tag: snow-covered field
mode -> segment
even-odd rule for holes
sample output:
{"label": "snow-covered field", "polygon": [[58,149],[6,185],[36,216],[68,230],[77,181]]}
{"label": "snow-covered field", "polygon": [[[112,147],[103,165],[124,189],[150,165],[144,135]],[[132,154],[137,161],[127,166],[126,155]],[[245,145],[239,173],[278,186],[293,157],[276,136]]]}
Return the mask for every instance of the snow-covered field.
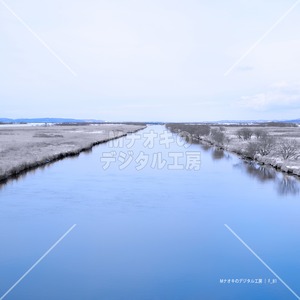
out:
{"label": "snow-covered field", "polygon": [[60,125],[46,126],[10,125],[0,126],[0,180],[4,180],[19,173],[28,169],[43,165],[49,162],[68,156],[77,154],[82,151],[90,149],[94,145],[108,140],[115,136],[121,136],[131,132],[134,132],[143,128],[142,126],[113,124],[107,125],[98,124],[100,125],[89,126],[85,125],[83,126],[78,125],[58,126]]}

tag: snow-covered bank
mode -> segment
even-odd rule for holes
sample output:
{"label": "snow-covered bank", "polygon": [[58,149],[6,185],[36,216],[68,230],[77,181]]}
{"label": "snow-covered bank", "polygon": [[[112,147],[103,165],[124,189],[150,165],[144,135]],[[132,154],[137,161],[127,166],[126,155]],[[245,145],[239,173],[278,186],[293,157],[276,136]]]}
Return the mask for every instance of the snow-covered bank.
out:
{"label": "snow-covered bank", "polygon": [[78,125],[74,126],[52,126],[48,127],[34,126],[10,126],[0,127],[0,181],[5,181],[10,178],[29,170],[69,156],[75,156],[82,152],[90,149],[97,144],[103,143],[112,139],[121,137],[145,128],[144,126],[128,125],[99,125],[92,126],[82,126]]}
{"label": "snow-covered bank", "polygon": [[[241,127],[231,127],[225,129],[225,136],[229,138],[229,143],[221,146],[208,137],[203,139],[209,142],[213,145],[222,148],[227,151],[232,152],[237,154],[243,158],[247,159],[251,159],[261,164],[268,165],[273,167],[280,171],[295,175],[300,177],[300,161],[297,159],[288,159],[284,160],[276,154],[276,149],[269,154],[264,156],[259,154],[257,154],[252,157],[247,154],[247,147],[249,142],[243,141],[238,138],[235,133]],[[300,140],[300,132],[299,128],[261,128],[262,130],[267,131],[270,136],[277,137],[277,140],[284,142],[291,140]],[[252,142],[256,138],[252,137]],[[274,149],[276,146],[274,144]]]}
{"label": "snow-covered bank", "polygon": [[[206,134],[193,134],[193,128],[192,130],[193,139],[210,145],[239,155],[241,158],[255,161],[261,164],[268,165],[273,167],[280,171],[295,175],[300,177],[300,129],[298,126],[292,127],[269,127],[247,126],[246,128],[253,132],[249,139],[244,139],[239,136],[238,131],[244,126],[209,126],[209,133],[207,128],[198,129]],[[281,146],[294,143],[294,147],[298,147],[298,149],[294,149],[297,154],[284,159],[280,148]],[[267,153],[258,153],[263,151],[254,152],[256,151],[248,146],[253,144],[254,148],[268,139],[273,139],[272,144],[268,145],[268,151],[264,151]],[[215,139],[212,133],[215,132],[221,132],[220,136]],[[176,133],[176,125],[172,125],[172,131]],[[255,136],[255,132],[260,133],[261,137]],[[188,127],[181,127],[188,132]],[[182,130],[179,124],[178,129],[182,131]]]}

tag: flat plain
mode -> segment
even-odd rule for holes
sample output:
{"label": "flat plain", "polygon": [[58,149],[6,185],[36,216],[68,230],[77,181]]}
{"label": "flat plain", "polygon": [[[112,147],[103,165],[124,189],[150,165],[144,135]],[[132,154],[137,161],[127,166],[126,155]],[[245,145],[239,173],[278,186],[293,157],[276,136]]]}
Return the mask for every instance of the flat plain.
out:
{"label": "flat plain", "polygon": [[112,139],[117,138],[144,128],[145,127],[137,125],[115,124],[96,124],[92,125],[53,125],[49,126],[5,125],[0,125],[0,181],[7,180],[10,176],[15,176],[25,171],[54,161],[69,156],[78,155],[80,152],[89,150],[95,145]]}

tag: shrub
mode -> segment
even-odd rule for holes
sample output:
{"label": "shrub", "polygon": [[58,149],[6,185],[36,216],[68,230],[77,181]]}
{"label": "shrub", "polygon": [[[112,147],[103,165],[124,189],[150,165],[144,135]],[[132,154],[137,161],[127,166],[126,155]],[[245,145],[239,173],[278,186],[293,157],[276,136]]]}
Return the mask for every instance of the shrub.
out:
{"label": "shrub", "polygon": [[255,139],[259,139],[264,137],[268,134],[262,129],[258,129],[260,128],[256,129],[253,131],[253,135],[257,138]]}
{"label": "shrub", "polygon": [[227,136],[226,137],[225,135],[224,144],[228,147],[232,139],[233,138],[231,138]]}
{"label": "shrub", "polygon": [[250,140],[253,134],[253,131],[251,129],[247,128],[243,128],[239,129],[236,133],[239,139],[248,140]]}
{"label": "shrub", "polygon": [[253,159],[258,152],[259,146],[257,142],[249,142],[247,145],[245,152],[246,156],[251,158]]}
{"label": "shrub", "polygon": [[186,131],[182,131],[178,130],[177,135],[182,138],[185,142],[189,144],[193,142],[193,135],[190,133]]}
{"label": "shrub", "polygon": [[223,145],[225,139],[225,135],[224,132],[223,132],[218,129],[212,129],[211,132],[211,136],[212,140],[216,142],[219,145]]}
{"label": "shrub", "polygon": [[169,123],[165,125],[169,130],[175,133],[182,132],[187,132],[192,135],[196,137],[207,136],[210,134],[210,130],[211,130],[210,126],[205,124],[191,124],[173,123]]}
{"label": "shrub", "polygon": [[201,136],[208,136],[210,134],[211,130],[210,126],[208,125],[195,125],[197,126],[196,129],[196,135]]}
{"label": "shrub", "polygon": [[297,127],[297,124],[293,123],[283,122],[269,122],[265,123],[261,123],[260,125],[266,127]]}

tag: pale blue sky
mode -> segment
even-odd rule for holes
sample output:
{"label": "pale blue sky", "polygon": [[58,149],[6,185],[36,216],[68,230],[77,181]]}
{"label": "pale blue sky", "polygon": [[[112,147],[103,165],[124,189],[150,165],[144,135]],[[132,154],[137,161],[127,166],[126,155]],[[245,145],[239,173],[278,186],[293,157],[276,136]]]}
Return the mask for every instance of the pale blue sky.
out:
{"label": "pale blue sky", "polygon": [[294,4],[295,0],[231,0],[227,1],[127,0],[63,0],[29,0],[25,1],[5,0],[6,4],[32,28],[63,61],[77,73],[76,77],[36,39],[32,33],[0,2],[1,70],[1,117],[58,117],[91,118],[110,120],[171,121],[202,121],[226,119],[283,119],[300,118],[300,30],[300,4],[226,77],[224,73]]}

